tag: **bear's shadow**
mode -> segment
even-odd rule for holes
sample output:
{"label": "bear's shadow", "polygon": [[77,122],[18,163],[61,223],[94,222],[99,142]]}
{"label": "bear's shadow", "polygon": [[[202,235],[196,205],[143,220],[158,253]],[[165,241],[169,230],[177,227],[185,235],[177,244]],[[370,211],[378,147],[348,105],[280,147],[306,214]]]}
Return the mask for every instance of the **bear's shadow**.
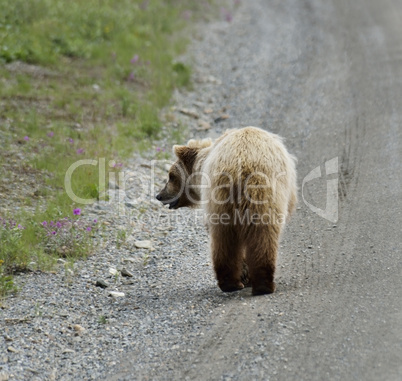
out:
{"label": "bear's shadow", "polygon": [[278,296],[280,294],[286,294],[295,292],[298,288],[296,284],[286,282],[286,280],[278,279],[276,283],[276,290],[273,294],[258,296],[252,296],[252,287],[247,287],[241,290],[233,292],[222,292],[216,284],[206,284],[202,286],[198,284],[192,287],[190,283],[177,288],[173,287],[168,289],[164,289],[152,295],[145,295],[137,294],[137,303],[141,303],[141,299],[150,299],[163,300],[168,305],[176,303],[180,300],[184,302],[202,302],[206,300],[209,300],[214,303],[222,303],[231,300],[242,300],[252,298],[259,298],[264,297],[266,298]]}

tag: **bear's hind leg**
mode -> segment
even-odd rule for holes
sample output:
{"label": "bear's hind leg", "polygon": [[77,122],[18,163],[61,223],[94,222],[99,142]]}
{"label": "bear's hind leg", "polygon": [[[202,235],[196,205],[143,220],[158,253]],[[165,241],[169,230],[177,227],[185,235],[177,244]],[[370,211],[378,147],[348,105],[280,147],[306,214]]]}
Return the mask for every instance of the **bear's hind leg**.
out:
{"label": "bear's hind leg", "polygon": [[217,225],[210,227],[211,241],[211,249],[214,268],[220,289],[225,292],[232,292],[245,288],[241,280],[243,255],[242,250],[235,233],[230,226]]}
{"label": "bear's hind leg", "polygon": [[277,253],[280,230],[278,226],[270,225],[255,231],[255,235],[252,239],[248,241],[246,251],[246,260],[249,268],[249,272],[252,285],[252,295],[258,295],[269,294],[275,291],[274,275],[275,273]]}

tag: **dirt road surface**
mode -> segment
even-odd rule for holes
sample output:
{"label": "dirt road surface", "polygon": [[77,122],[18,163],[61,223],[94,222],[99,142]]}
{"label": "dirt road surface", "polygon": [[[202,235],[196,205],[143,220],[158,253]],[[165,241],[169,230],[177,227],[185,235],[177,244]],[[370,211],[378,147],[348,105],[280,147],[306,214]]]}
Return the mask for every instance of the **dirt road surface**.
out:
{"label": "dirt road surface", "polygon": [[[286,230],[282,240],[277,278],[277,293],[253,298],[249,289],[233,294],[224,294],[216,287],[188,284],[189,292],[177,294],[178,299],[194,298],[197,311],[197,301],[213,298],[212,313],[203,316],[206,320],[191,339],[185,333],[177,340],[187,349],[176,356],[175,348],[159,348],[157,361],[139,367],[142,360],[140,354],[128,353],[109,379],[269,380],[402,380],[402,259],[401,255],[402,213],[402,2],[398,0],[302,0],[256,0],[242,3],[231,23],[213,23],[203,33],[203,40],[193,42],[198,65],[223,83],[214,90],[215,103],[227,107],[230,118],[214,126],[211,135],[229,127],[256,125],[284,136],[288,149],[298,157],[299,208]],[[328,194],[329,203],[338,200],[338,214],[328,215],[332,222],[316,214],[310,206],[326,209],[327,187],[337,182],[337,194]],[[303,179],[318,166],[322,177],[306,178],[302,193]],[[166,299],[174,298],[174,283],[171,290],[166,291]],[[204,268],[212,276],[211,268]]]}

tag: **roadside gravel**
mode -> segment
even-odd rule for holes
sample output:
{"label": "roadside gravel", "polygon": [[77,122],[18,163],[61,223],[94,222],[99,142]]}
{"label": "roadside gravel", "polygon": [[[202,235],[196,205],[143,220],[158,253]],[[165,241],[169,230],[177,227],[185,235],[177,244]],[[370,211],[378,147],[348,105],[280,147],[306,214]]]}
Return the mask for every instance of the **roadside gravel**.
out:
{"label": "roadside gravel", "polygon": [[[101,225],[99,240],[100,245],[94,254],[87,259],[71,263],[59,260],[55,273],[33,272],[19,275],[15,279],[21,290],[17,296],[6,299],[1,311],[0,360],[0,379],[20,380],[27,379],[37,380],[100,379],[113,366],[125,351],[139,350],[138,364],[157,358],[159,348],[175,349],[181,337],[193,324],[202,325],[206,318],[203,312],[207,311],[213,301],[208,298],[184,302],[189,287],[196,289],[208,285],[211,291],[215,289],[206,250],[207,238],[200,225],[194,222],[196,215],[187,211],[172,214],[154,200],[149,186],[153,176],[156,189],[160,188],[166,175],[165,164],[144,159],[137,157],[129,161],[125,172],[126,185],[110,191],[112,196],[110,201],[97,203],[85,209],[82,218],[97,219]],[[182,325],[184,315],[186,324]]]}
{"label": "roadside gravel", "polygon": [[[157,153],[152,152],[144,157],[135,156],[127,162],[121,173],[124,177],[124,185],[113,180],[109,182],[110,201],[96,203],[84,209],[82,219],[97,220],[101,227],[96,237],[99,247],[89,258],[72,263],[60,259],[55,270],[49,273],[30,272],[14,277],[20,292],[4,301],[0,311],[0,380],[97,380],[109,377],[114,368],[117,378],[119,373],[119,362],[129,351],[140,374],[145,374],[156,365],[191,351],[190,344],[208,328],[217,308],[224,308],[225,296],[216,286],[208,252],[208,238],[202,224],[201,213],[193,210],[170,211],[154,199],[154,193],[163,186],[169,161],[157,159]],[[164,111],[171,126],[185,125],[189,137],[203,137],[219,133],[229,119],[228,110],[217,101],[216,88],[222,85],[221,81],[209,74],[209,68],[195,64],[194,78],[196,91],[175,94],[175,106]],[[216,23],[223,33],[229,24],[226,20]],[[166,139],[158,143],[163,150],[171,150]],[[197,52],[192,49],[186,59],[196,61]],[[170,366],[166,363],[167,374],[158,376],[168,379]]]}

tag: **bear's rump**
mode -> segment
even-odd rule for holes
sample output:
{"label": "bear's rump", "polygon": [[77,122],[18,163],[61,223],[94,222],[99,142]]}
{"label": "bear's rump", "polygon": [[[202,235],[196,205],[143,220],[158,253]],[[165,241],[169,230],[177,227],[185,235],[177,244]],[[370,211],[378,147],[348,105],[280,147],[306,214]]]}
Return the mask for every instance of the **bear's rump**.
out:
{"label": "bear's rump", "polygon": [[203,172],[209,184],[205,183],[202,192],[202,198],[205,202],[207,214],[214,214],[223,215],[232,222],[235,216],[243,218],[245,222],[249,220],[258,221],[262,218],[266,221],[272,221],[274,217],[278,220],[277,215],[286,218],[294,173],[294,165],[280,138],[265,131],[252,127],[241,130],[230,132],[219,141],[212,149],[204,163]]}

